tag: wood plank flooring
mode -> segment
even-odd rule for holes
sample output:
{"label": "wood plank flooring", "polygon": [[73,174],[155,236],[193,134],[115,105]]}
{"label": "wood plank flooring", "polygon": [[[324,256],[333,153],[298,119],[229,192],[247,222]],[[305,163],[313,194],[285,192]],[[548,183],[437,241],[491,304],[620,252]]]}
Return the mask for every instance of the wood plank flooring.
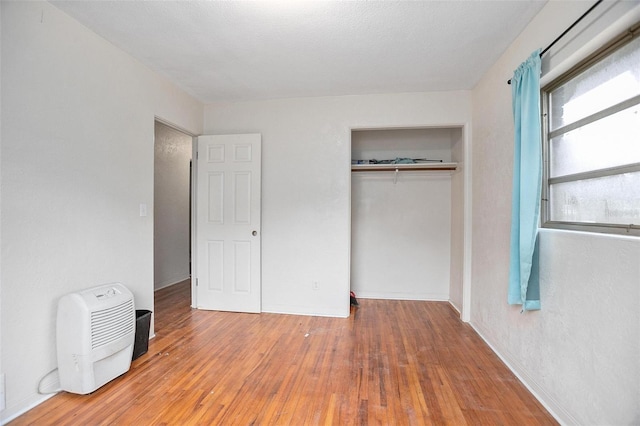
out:
{"label": "wood plank flooring", "polygon": [[268,314],[246,314],[191,310],[189,283],[185,282],[156,292],[156,337],[150,341],[148,353],[134,361],[129,372],[89,395],[59,394],[13,421],[11,425],[367,425],[552,425],[555,421],[467,324],[462,323],[449,304],[441,302],[363,300],[348,319]]}

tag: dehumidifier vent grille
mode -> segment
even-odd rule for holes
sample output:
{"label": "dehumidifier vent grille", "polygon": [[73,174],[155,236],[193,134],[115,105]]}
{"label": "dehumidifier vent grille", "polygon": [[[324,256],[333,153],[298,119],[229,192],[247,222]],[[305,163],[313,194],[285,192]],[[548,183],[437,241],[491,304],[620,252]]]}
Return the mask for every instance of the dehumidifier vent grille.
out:
{"label": "dehumidifier vent grille", "polygon": [[91,312],[91,341],[92,349],[96,349],[115,341],[131,333],[135,333],[135,323],[130,320],[134,307],[133,300],[129,300],[121,304],[105,309]]}

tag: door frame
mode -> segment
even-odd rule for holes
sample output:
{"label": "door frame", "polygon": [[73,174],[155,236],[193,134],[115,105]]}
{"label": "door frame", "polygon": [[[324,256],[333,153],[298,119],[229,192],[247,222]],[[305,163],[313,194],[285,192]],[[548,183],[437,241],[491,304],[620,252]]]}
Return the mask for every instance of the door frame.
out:
{"label": "door frame", "polygon": [[[195,204],[193,189],[195,183],[193,180],[193,167],[191,167],[190,186],[190,192],[189,196],[190,202],[190,223],[191,227],[190,232],[189,263],[190,261],[189,274],[191,279],[193,275],[194,261],[193,240],[194,236],[193,223],[194,214],[193,211]],[[194,153],[194,141],[198,137],[194,133],[163,118],[158,116],[154,116],[154,127],[156,122],[160,123],[190,137],[192,141],[192,149],[191,156],[193,165]],[[194,302],[194,282],[191,283],[192,307]],[[155,291],[154,283],[152,280],[151,284],[152,290],[152,295]],[[155,307],[153,307],[154,313],[151,319],[155,319]],[[155,227],[155,218],[152,214],[154,225]],[[152,327],[151,329],[155,331],[152,323]],[[155,136],[154,138],[154,148],[155,146]],[[155,204],[155,198],[154,200],[154,206]]]}
{"label": "door frame", "polygon": [[192,150],[191,183],[191,192],[190,196],[191,202],[191,215],[190,219],[191,227],[190,231],[192,236],[190,238],[191,246],[190,250],[191,254],[191,309],[197,309],[197,283],[193,278],[197,270],[197,223],[196,219],[197,207],[197,195],[198,149],[198,135],[192,135]]}

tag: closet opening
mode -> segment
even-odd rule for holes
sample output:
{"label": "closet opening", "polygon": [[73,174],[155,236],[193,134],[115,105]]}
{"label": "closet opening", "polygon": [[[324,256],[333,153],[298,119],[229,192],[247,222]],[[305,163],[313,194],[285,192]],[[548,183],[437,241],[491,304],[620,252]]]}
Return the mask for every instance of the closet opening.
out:
{"label": "closet opening", "polygon": [[464,132],[463,126],[390,129],[352,129],[351,137],[351,289],[359,298],[448,301],[461,313],[463,304],[464,210]]}

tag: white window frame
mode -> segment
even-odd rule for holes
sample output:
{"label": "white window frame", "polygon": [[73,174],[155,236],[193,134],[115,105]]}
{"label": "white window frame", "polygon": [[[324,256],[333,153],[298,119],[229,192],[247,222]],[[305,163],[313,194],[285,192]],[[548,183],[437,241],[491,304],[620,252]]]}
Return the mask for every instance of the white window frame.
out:
{"label": "white window frame", "polygon": [[557,221],[551,221],[550,185],[558,183],[578,181],[584,179],[611,176],[631,172],[640,172],[640,163],[633,163],[620,166],[600,169],[554,178],[550,178],[550,140],[557,135],[562,134],[609,116],[632,106],[640,104],[640,95],[634,97],[613,106],[607,108],[568,125],[550,132],[550,130],[549,97],[551,92],[601,60],[627,44],[640,35],[640,23],[632,28],[597,51],[581,62],[546,85],[541,90],[542,123],[543,165],[543,177],[541,211],[542,228],[550,228],[590,232],[617,234],[631,236],[640,236],[640,223],[634,224],[614,224],[579,222]]}

